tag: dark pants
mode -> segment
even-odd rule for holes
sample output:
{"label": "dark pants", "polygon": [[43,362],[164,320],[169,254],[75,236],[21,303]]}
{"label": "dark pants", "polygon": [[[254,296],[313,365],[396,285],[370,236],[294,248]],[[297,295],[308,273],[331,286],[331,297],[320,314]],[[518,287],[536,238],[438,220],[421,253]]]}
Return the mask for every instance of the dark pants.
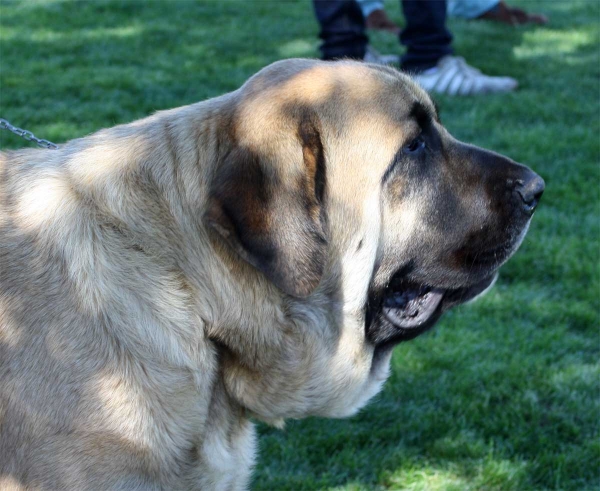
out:
{"label": "dark pants", "polygon": [[[401,60],[401,68],[406,71],[417,72],[435,66],[439,59],[452,53],[452,36],[446,27],[446,2],[442,0],[402,0],[406,26],[400,34],[400,41],[407,49]],[[368,39],[365,33],[365,22],[360,8],[355,0],[313,0],[314,11],[321,27],[319,36],[323,41],[320,47],[323,59],[328,60],[347,57],[348,58],[363,59]]]}

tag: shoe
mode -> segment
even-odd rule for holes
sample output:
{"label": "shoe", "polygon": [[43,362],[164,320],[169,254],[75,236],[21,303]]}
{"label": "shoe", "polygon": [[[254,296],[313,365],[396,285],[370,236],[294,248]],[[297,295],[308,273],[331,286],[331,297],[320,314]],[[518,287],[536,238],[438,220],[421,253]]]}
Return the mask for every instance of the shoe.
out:
{"label": "shoe", "polygon": [[519,84],[515,79],[508,77],[495,77],[484,75],[478,70],[468,65],[462,57],[446,56],[440,60],[436,66],[421,73],[414,74],[413,78],[421,87],[430,92],[451,95],[474,95],[507,92],[515,90]]}
{"label": "shoe", "polygon": [[400,56],[396,55],[383,55],[378,52],[373,48],[371,46],[367,45],[365,54],[363,60],[368,63],[379,64],[383,65],[398,64],[400,63]]}

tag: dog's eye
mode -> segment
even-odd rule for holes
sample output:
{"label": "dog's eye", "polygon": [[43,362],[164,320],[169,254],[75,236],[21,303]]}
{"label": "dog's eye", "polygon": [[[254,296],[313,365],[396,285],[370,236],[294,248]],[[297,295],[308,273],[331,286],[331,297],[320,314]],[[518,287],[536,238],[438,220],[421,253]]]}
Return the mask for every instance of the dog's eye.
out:
{"label": "dog's eye", "polygon": [[409,154],[413,154],[418,153],[424,149],[425,147],[425,142],[422,136],[418,136],[418,137],[414,139],[407,145],[403,148],[404,153]]}

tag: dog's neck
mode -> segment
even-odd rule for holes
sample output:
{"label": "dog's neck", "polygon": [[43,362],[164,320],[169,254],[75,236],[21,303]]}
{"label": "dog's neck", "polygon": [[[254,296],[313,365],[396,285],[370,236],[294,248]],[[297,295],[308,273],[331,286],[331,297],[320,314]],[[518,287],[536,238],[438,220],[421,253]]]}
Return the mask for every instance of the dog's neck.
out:
{"label": "dog's neck", "polygon": [[[229,131],[230,95],[170,111],[165,111],[136,122],[102,131],[83,140],[74,140],[59,151],[67,153],[65,172],[69,185],[80,199],[86,202],[99,228],[109,234],[114,234],[120,245],[125,244],[132,261],[140,261],[140,267],[149,278],[149,284],[141,285],[140,295],[150,292],[153,281],[163,282],[165,291],[177,289],[171,301],[196,320],[196,325],[187,327],[181,322],[176,326],[180,343],[188,346],[197,344],[199,338],[207,337],[228,346],[230,338],[243,338],[248,330],[267,324],[285,325],[290,322],[282,310],[282,294],[270,284],[267,288],[254,268],[240,259],[203,222],[210,186],[217,167],[232,145]],[[279,343],[278,334],[272,332],[257,341],[263,354],[273,352],[268,348]],[[241,362],[251,369],[258,369],[260,364],[269,362],[252,356],[254,349],[242,354],[247,358]],[[119,261],[123,252],[115,250],[111,261]],[[100,271],[96,270],[89,276],[98,278]],[[95,260],[96,268],[103,262]],[[260,296],[255,291],[260,285]],[[271,297],[266,302],[265,293]]]}
{"label": "dog's neck", "polygon": [[[285,371],[293,371],[295,347],[285,342],[286,332],[294,331],[294,317],[306,315],[301,305],[286,297],[232,250],[202,222],[211,182],[222,157],[231,145],[222,120],[228,101],[224,98],[158,114],[146,120],[100,132],[85,140],[72,142],[59,151],[68,153],[65,174],[77,198],[85,202],[96,228],[91,235],[71,235],[64,242],[89,251],[88,271],[74,270],[80,292],[93,291],[99,282],[111,282],[111,267],[132,272],[139,287],[134,291],[123,291],[117,286],[108,289],[111,299],[82,294],[85,309],[111,318],[110,329],[119,330],[118,337],[123,347],[129,351],[145,350],[145,356],[157,357],[172,366],[199,371],[208,362],[207,349],[223,355],[215,359],[233,405],[245,406],[244,398],[258,373],[266,373],[282,359],[286,361]],[[103,244],[113,244],[110,250],[93,250],[94,234],[104,234]],[[266,407],[261,409],[261,419],[277,423],[281,414],[269,414]],[[310,320],[325,325],[325,320],[319,321],[320,309],[314,306]],[[127,321],[133,314],[149,320],[135,324]],[[253,385],[262,391],[271,381],[265,380]],[[122,311],[103,311],[113,305],[120,305]],[[156,303],[157,297],[168,304],[168,309]],[[159,136],[147,137],[149,132],[160,132]],[[244,339],[252,340],[252,344],[239,344]]]}
{"label": "dog's neck", "polygon": [[[227,114],[228,95],[212,100],[168,111],[164,111],[133,123],[103,130],[85,139],[72,141],[59,151],[69,154],[66,165],[70,183],[75,189],[109,218],[120,222],[151,241],[155,241],[161,248],[173,243],[170,235],[165,242],[161,232],[188,235],[190,228],[197,229],[205,205],[212,176],[219,161],[221,152],[226,152],[229,144],[227,133],[222,131],[223,114]],[[163,228],[169,223],[169,229],[157,230],[157,222]]]}

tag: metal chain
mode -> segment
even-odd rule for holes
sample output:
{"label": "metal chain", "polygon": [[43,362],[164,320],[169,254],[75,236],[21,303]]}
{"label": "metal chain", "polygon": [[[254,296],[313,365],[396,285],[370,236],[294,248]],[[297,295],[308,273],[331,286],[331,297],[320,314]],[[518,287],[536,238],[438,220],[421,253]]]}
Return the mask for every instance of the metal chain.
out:
{"label": "metal chain", "polygon": [[6,119],[0,118],[0,129],[7,129],[28,141],[32,141],[38,145],[38,146],[50,149],[59,149],[58,145],[55,144],[47,140],[37,138],[34,134],[29,131],[16,127],[10,124]]}

